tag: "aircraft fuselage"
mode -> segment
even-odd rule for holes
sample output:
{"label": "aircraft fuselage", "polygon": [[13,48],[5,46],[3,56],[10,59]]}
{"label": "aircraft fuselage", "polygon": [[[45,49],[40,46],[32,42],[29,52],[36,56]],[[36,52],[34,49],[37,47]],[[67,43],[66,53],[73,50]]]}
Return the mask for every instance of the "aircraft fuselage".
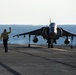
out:
{"label": "aircraft fuselage", "polygon": [[49,28],[49,38],[54,39],[55,39],[55,38],[57,34],[57,25],[54,23],[50,23]]}

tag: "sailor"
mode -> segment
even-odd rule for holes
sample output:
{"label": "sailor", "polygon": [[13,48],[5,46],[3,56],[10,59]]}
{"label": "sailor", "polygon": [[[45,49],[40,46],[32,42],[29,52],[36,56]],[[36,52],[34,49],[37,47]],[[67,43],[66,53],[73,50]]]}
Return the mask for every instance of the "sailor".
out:
{"label": "sailor", "polygon": [[8,43],[9,35],[7,35],[11,33],[11,28],[9,28],[9,32],[8,33],[6,29],[4,29],[4,30],[2,34],[1,33],[1,38],[3,38],[3,44],[5,51],[5,53],[8,52]]}

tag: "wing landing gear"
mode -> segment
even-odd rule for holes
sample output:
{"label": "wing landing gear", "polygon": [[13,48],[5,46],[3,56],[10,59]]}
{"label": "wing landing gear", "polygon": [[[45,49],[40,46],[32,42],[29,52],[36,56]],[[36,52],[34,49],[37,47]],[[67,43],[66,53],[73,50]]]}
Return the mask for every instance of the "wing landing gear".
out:
{"label": "wing landing gear", "polygon": [[30,37],[31,37],[29,33],[29,42],[28,46],[30,49]]}
{"label": "wing landing gear", "polygon": [[73,35],[71,38],[71,49],[73,49],[73,44],[72,46],[73,42]]}

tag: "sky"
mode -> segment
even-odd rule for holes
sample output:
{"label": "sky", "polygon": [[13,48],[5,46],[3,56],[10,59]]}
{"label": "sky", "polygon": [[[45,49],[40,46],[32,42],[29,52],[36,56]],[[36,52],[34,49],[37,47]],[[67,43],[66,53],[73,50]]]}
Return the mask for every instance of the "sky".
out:
{"label": "sky", "polygon": [[76,0],[0,0],[0,24],[26,24],[41,25],[47,25],[50,23],[50,19],[51,17],[51,21],[56,23],[59,24],[76,24]]}

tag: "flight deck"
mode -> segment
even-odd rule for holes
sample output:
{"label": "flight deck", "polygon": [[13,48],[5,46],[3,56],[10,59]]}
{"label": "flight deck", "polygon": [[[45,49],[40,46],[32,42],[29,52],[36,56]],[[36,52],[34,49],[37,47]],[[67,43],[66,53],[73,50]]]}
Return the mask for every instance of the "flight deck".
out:
{"label": "flight deck", "polygon": [[70,47],[71,46],[56,46],[53,48],[47,48],[47,46],[41,45],[31,45],[31,46],[29,49],[27,45],[19,45],[15,44],[17,45],[13,44],[15,45],[12,44],[8,45],[9,51],[8,49],[8,53],[4,53],[4,49],[2,44],[0,44],[0,75],[76,75],[76,48],[75,46],[72,50]]}

